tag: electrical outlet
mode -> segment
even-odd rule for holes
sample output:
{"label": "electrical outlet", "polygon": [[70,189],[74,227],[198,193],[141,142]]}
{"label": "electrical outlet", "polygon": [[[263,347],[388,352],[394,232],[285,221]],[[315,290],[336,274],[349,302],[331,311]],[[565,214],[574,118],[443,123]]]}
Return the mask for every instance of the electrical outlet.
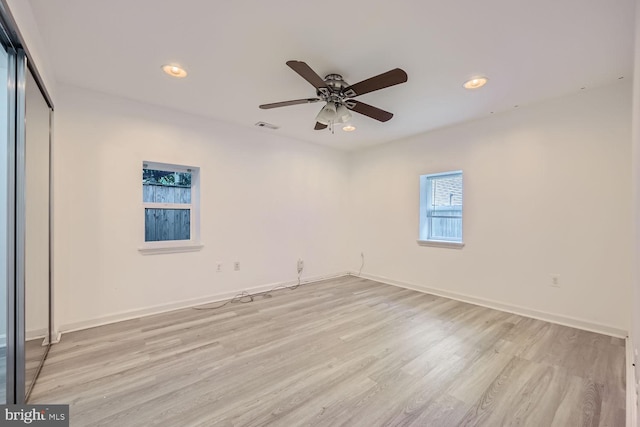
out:
{"label": "electrical outlet", "polygon": [[560,275],[558,274],[552,274],[551,277],[551,282],[550,286],[553,287],[560,288]]}
{"label": "electrical outlet", "polygon": [[302,259],[298,259],[297,264],[297,269],[298,273],[301,273],[303,271],[304,267],[304,261]]}
{"label": "electrical outlet", "polygon": [[222,264],[221,262],[217,262],[216,265],[216,272],[222,272]]}
{"label": "electrical outlet", "polygon": [[234,269],[235,271],[239,271],[240,269],[240,263],[241,262],[238,261],[234,262]]}

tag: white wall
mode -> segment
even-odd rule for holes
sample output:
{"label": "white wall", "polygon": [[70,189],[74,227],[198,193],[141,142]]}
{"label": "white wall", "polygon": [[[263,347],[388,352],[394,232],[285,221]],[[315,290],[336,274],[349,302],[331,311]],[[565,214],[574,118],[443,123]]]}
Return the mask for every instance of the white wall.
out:
{"label": "white wall", "polygon": [[[387,278],[423,289],[439,289],[451,294],[496,302],[497,306],[526,308],[527,313],[549,313],[549,318],[621,333],[629,329],[630,317],[628,301],[630,297],[631,245],[631,171],[630,84],[622,82],[608,87],[589,90],[570,96],[552,100],[354,153],[351,160],[350,198],[351,210],[351,265],[357,272],[361,250],[365,255],[364,275]],[[419,174],[464,170],[464,239],[466,246],[461,250],[418,246]],[[550,287],[550,274],[559,274],[561,288]]]}
{"label": "white wall", "polygon": [[[365,252],[365,274],[450,293],[484,299],[618,330],[629,330],[631,246],[630,88],[625,82],[583,92],[351,154],[278,137],[277,133],[241,128],[72,87],[61,86],[55,122],[54,169],[54,273],[56,325],[62,330],[125,317],[142,309],[211,296],[295,278],[295,260],[304,257],[306,278],[359,270],[359,252]],[[202,239],[205,246],[202,252],[145,256],[138,253],[142,232],[140,165],[145,160],[201,166],[202,180]],[[418,247],[418,175],[463,169],[465,188],[464,250]],[[550,288],[550,274],[560,274],[561,288]],[[231,263],[237,260],[242,264],[241,272],[232,272]],[[215,273],[215,261],[224,262],[224,273]]]}
{"label": "white wall", "polygon": [[[53,162],[55,324],[59,331],[119,318],[146,308],[217,295],[296,278],[296,262],[299,256],[306,262],[303,278],[335,274],[346,271],[348,159],[346,153],[280,137],[275,132],[239,127],[72,87],[59,86],[55,116]],[[154,255],[141,255],[138,250],[143,234],[141,169],[143,160],[197,166],[201,167],[201,236],[204,247],[200,252]],[[215,273],[216,261],[224,262],[223,273]],[[241,261],[241,271],[232,271],[233,261]]]}

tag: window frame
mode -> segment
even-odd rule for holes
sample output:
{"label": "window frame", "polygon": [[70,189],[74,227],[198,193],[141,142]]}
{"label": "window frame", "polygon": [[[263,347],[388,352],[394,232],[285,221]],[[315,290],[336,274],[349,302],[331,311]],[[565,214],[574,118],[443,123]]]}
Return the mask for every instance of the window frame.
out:
{"label": "window frame", "polygon": [[[144,184],[140,183],[140,195],[142,218],[141,234],[142,236],[142,244],[139,250],[142,254],[171,253],[178,252],[187,252],[200,250],[203,246],[200,241],[200,167],[173,164],[150,161],[142,161],[142,169],[151,169],[169,172],[182,172],[191,174],[191,203],[166,203],[144,202]],[[189,209],[190,215],[190,240],[183,240],[146,241],[146,235],[145,231],[146,223],[146,209]]]}
{"label": "window frame", "polygon": [[[460,249],[465,246],[464,239],[464,175],[462,170],[455,170],[446,172],[420,175],[420,180],[419,184],[420,190],[419,229],[419,237],[416,242],[422,246],[430,246],[448,248]],[[461,226],[462,230],[460,240],[437,239],[429,237],[431,233],[428,215],[430,203],[433,196],[432,191],[431,184],[434,178],[444,178],[453,176],[460,176],[462,180],[462,193]]]}

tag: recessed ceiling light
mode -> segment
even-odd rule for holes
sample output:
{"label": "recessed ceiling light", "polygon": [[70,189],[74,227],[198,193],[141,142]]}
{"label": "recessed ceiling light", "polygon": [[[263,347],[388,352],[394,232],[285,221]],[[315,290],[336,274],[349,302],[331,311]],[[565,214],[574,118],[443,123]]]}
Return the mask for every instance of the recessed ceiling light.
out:
{"label": "recessed ceiling light", "polygon": [[357,129],[356,128],[356,127],[352,125],[347,125],[342,128],[344,132],[351,132]]}
{"label": "recessed ceiling light", "polygon": [[483,86],[487,83],[488,79],[485,77],[474,77],[463,84],[463,87],[467,89],[477,89]]}
{"label": "recessed ceiling light", "polygon": [[173,77],[179,78],[183,78],[187,76],[187,74],[186,70],[178,65],[172,64],[168,64],[162,66],[163,71],[167,74]]}

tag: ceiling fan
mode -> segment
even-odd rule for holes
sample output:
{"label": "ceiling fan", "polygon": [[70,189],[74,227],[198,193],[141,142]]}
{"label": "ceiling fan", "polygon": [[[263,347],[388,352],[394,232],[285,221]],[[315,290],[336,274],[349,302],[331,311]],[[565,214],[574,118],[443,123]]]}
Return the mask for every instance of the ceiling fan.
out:
{"label": "ceiling fan", "polygon": [[317,97],[265,104],[258,106],[262,109],[269,109],[287,106],[325,101],[326,105],[321,109],[316,118],[315,130],[321,130],[336,123],[346,123],[351,117],[350,110],[385,123],[393,117],[392,113],[353,99],[357,96],[406,82],[408,78],[406,72],[401,69],[397,68],[352,85],[345,82],[340,74],[329,74],[323,79],[303,61],[290,60],[285,63],[316,88]]}

